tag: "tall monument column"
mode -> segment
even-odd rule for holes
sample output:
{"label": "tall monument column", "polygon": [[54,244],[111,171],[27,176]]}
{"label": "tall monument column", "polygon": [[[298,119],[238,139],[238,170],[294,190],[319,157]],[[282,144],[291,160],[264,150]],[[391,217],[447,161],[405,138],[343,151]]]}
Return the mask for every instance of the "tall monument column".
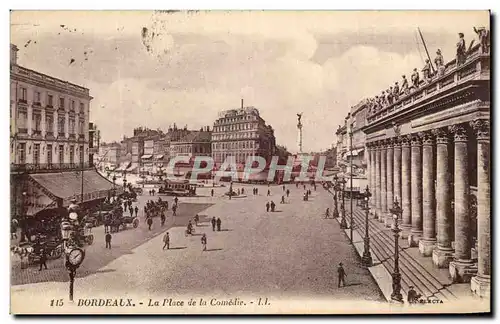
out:
{"label": "tall monument column", "polygon": [[425,132],[420,135],[423,140],[422,168],[423,172],[423,237],[419,242],[419,251],[424,256],[431,256],[436,243],[436,217],[435,202],[434,163],[434,138],[431,132]]}
{"label": "tall monument column", "polygon": [[436,159],[437,163],[436,168],[436,206],[437,228],[437,245],[432,254],[433,264],[440,268],[448,268],[450,262],[453,256],[452,240],[453,217],[451,212],[452,182],[449,164],[450,152],[450,145],[451,139],[447,129],[442,128],[432,130],[436,138]]}
{"label": "tall monument column", "polygon": [[387,171],[386,173],[387,191],[386,195],[387,195],[386,201],[387,209],[387,213],[385,219],[385,226],[390,228],[393,223],[392,214],[388,211],[392,208],[394,200],[393,197],[393,172],[394,150],[394,143],[392,139],[387,140],[387,156],[386,167]]}
{"label": "tall monument column", "polygon": [[453,261],[450,262],[449,269],[450,275],[455,282],[468,282],[471,276],[470,273],[473,263],[471,259],[471,250],[470,219],[468,210],[469,206],[469,196],[470,192],[468,170],[468,139],[467,130],[464,125],[452,125],[449,130],[454,134],[454,201],[455,223],[455,251]]}
{"label": "tall monument column", "polygon": [[481,297],[490,297],[491,267],[491,226],[490,221],[491,217],[490,206],[490,133],[489,120],[477,120],[471,124],[476,133],[477,137],[477,182],[478,188],[477,193],[478,197],[478,235],[478,271],[477,275],[471,279],[471,289],[473,293]]}
{"label": "tall monument column", "polygon": [[304,113],[299,113],[301,114],[297,114],[298,120],[297,128],[298,130],[298,146],[299,154],[301,154],[303,153],[302,146],[302,126],[303,126],[301,122],[302,114]]}
{"label": "tall monument column", "polygon": [[410,136],[404,136],[401,138],[402,156],[402,163],[401,161],[402,169],[401,187],[402,201],[402,226],[401,224],[402,233],[401,231],[402,238],[407,238],[409,234],[411,227],[411,163]]}

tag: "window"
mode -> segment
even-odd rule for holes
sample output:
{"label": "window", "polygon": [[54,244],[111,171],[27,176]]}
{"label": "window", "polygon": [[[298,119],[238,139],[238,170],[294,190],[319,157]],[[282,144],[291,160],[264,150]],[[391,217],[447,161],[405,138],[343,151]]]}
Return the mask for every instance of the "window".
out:
{"label": "window", "polygon": [[60,136],[64,136],[65,132],[65,116],[58,116],[58,132]]}
{"label": "window", "polygon": [[82,144],[79,148],[80,162],[81,163],[83,164],[84,160],[84,147]]}
{"label": "window", "polygon": [[42,120],[41,112],[37,111],[33,111],[32,117],[33,121],[33,130],[35,135],[37,134],[41,134],[41,118]]}
{"label": "window", "polygon": [[69,133],[71,134],[75,134],[75,119],[71,117],[70,116],[69,123]]}
{"label": "window", "polygon": [[79,106],[79,110],[80,114],[85,114],[84,107],[84,103],[80,103]]}
{"label": "window", "polygon": [[40,103],[41,101],[41,93],[39,91],[35,91],[35,98],[34,102],[36,103]]}
{"label": "window", "polygon": [[65,99],[64,97],[60,97],[59,100],[59,108],[60,108],[64,109],[65,105]]}
{"label": "window", "polygon": [[53,130],[54,118],[53,113],[46,112],[45,119],[46,128],[46,132],[53,134]]}
{"label": "window", "polygon": [[74,100],[71,100],[71,111],[75,111],[76,103]]}
{"label": "window", "polygon": [[47,96],[47,106],[52,107],[53,107],[53,95],[49,94]]}
{"label": "window", "polygon": [[18,112],[18,116],[17,121],[18,129],[20,133],[27,133],[27,111],[23,109],[19,109]]}
{"label": "window", "polygon": [[34,144],[33,161],[33,162],[35,165],[39,165],[40,163],[40,144]]}
{"label": "window", "polygon": [[59,163],[64,163],[64,145],[59,145],[58,151],[59,159]]}
{"label": "window", "polygon": [[72,146],[70,146],[70,164],[73,165],[74,163],[75,148],[72,144]]}
{"label": "window", "polygon": [[48,144],[47,147],[47,164],[50,165],[52,164],[52,152],[53,154],[52,150],[53,148],[52,144]]}
{"label": "window", "polygon": [[21,101],[26,102],[27,100],[27,89],[23,87],[21,87],[20,92],[20,99]]}
{"label": "window", "polygon": [[18,163],[21,164],[25,164],[26,162],[26,145],[25,143],[21,143],[19,144],[18,145],[18,150],[17,154],[18,158]]}
{"label": "window", "polygon": [[83,135],[85,131],[84,122],[84,120],[83,119],[79,119],[79,123],[78,130],[79,134],[82,134]]}

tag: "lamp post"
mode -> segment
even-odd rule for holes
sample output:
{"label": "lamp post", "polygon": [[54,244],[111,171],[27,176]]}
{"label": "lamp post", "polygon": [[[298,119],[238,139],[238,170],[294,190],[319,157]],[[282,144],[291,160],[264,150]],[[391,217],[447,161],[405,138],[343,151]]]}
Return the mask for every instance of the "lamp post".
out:
{"label": "lamp post", "polygon": [[392,287],[393,291],[391,295],[391,299],[398,302],[403,303],[403,298],[401,292],[401,275],[399,271],[399,235],[400,231],[398,221],[401,215],[403,214],[396,197],[393,206],[390,211],[393,216],[393,223],[392,230],[394,234],[395,249],[394,254],[395,252],[394,261],[394,269],[392,275]]}
{"label": "lamp post", "polygon": [[337,218],[339,216],[338,205],[338,201],[337,197],[339,190],[338,178],[336,174],[335,175],[333,179],[334,181],[334,203],[333,218]]}
{"label": "lamp post", "polygon": [[373,262],[370,251],[369,225],[369,200],[371,196],[368,186],[367,186],[363,195],[364,197],[364,204],[363,208],[365,211],[365,229],[364,246],[364,250],[362,258],[362,263],[367,267],[368,267],[372,266]]}
{"label": "lamp post", "polygon": [[343,177],[342,180],[338,181],[342,184],[342,198],[341,211],[342,215],[341,219],[341,223],[340,225],[341,229],[347,229],[347,225],[345,217],[345,194],[344,196],[346,180]]}
{"label": "lamp post", "polygon": [[63,244],[66,258],[65,262],[65,266],[68,272],[70,281],[69,290],[69,299],[72,303],[74,292],[74,280],[76,275],[76,271],[82,263],[85,256],[85,251],[79,247],[79,239],[80,231],[79,233],[78,212],[79,208],[76,203],[76,199],[73,199],[72,202],[68,208],[68,220],[63,220],[61,227],[61,232],[63,240]]}

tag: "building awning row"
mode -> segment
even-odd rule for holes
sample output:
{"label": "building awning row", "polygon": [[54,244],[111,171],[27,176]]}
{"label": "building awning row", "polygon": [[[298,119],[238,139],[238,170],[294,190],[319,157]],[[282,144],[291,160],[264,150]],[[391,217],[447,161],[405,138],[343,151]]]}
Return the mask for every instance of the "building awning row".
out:
{"label": "building awning row", "polygon": [[156,160],[160,160],[164,158],[164,155],[162,154],[158,155],[156,155],[155,158]]}
{"label": "building awning row", "polygon": [[82,177],[82,171],[76,171],[52,173],[30,174],[30,181],[34,182],[51,200],[60,202],[62,207],[69,206],[73,198],[80,202],[83,192],[83,202],[91,201],[108,197],[108,192],[114,188],[113,183],[94,170],[85,170]]}
{"label": "building awning row", "polygon": [[142,156],[141,155],[141,159],[145,160],[143,159],[149,159],[153,156],[150,154],[146,154]]}

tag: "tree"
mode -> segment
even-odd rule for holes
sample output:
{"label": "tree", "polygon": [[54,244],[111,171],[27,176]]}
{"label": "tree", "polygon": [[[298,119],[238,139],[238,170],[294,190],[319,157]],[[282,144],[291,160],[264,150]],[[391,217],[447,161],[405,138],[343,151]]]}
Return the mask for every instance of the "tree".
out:
{"label": "tree", "polygon": [[288,159],[288,157],[292,155],[287,149],[285,146],[281,145],[277,145],[276,147],[276,151],[278,158],[278,163],[281,164],[286,164]]}

